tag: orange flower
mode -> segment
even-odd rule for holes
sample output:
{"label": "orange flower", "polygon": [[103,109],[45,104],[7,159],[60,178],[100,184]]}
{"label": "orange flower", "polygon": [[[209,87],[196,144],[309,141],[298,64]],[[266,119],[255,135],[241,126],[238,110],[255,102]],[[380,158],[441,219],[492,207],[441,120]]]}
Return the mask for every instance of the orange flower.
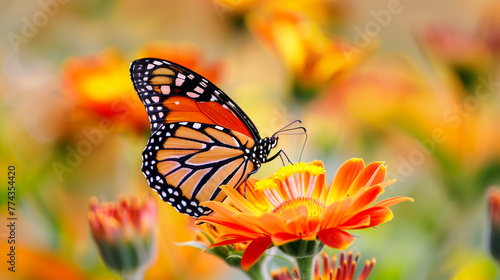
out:
{"label": "orange flower", "polygon": [[[400,202],[413,199],[405,197],[394,197],[375,203],[376,198],[383,192],[385,187],[396,180],[389,180],[384,182],[386,169],[382,162],[375,162],[365,166],[362,159],[350,159],[342,165],[331,183],[327,186],[325,182],[325,172],[322,162],[316,161],[309,164],[300,163],[280,168],[273,176],[248,185],[247,199],[237,191],[227,186],[220,186],[236,206],[232,207],[212,200],[202,204],[215,211],[212,215],[199,218],[197,222],[204,222],[228,228],[216,241],[214,246],[226,245],[241,242],[250,242],[241,262],[243,268],[248,270],[270,245],[281,246],[299,240],[317,242],[340,250],[344,249],[354,241],[353,236],[344,230],[362,229],[376,226],[392,219],[393,215],[389,207]],[[315,250],[320,250],[318,245]]]}
{"label": "orange flower", "polygon": [[267,17],[263,16],[255,17],[250,20],[250,27],[260,39],[276,51],[281,57],[287,69],[290,73],[292,77],[294,85],[297,90],[296,94],[308,94],[306,95],[299,95],[296,97],[308,98],[319,89],[329,82],[333,77],[349,70],[368,54],[371,48],[362,49],[353,49],[352,45],[338,38],[328,38],[317,24],[309,20],[303,15],[297,12],[283,11],[273,11]]}
{"label": "orange flower", "polygon": [[[337,255],[332,255],[331,264],[328,256],[324,251],[320,260],[319,256],[316,259],[314,273],[314,279],[329,280],[353,280],[358,262],[360,257],[359,251],[353,259],[353,251],[348,251],[347,258],[342,251],[337,267]],[[292,279],[292,276],[286,267],[285,267],[277,271],[271,271],[272,280],[298,280],[297,269],[295,266],[293,270],[295,275]],[[364,267],[357,280],[365,280],[371,272],[375,264],[375,257],[370,260],[367,260]],[[323,263],[323,274],[320,274],[320,263]]]}
{"label": "orange flower", "polygon": [[204,60],[204,55],[196,45],[188,43],[184,43],[174,44],[162,41],[153,41],[143,46],[136,56],[137,59],[140,58],[150,57],[168,60],[174,62],[198,73],[210,81],[216,84],[220,81],[223,69],[221,62],[215,62],[209,63]]}
{"label": "orange flower", "polygon": [[[64,63],[62,71],[62,77],[65,93],[76,100],[80,106],[90,112],[117,122],[136,131],[141,132],[148,129],[150,125],[143,105],[137,95],[129,78],[129,64],[134,59],[125,57],[119,49],[109,48],[97,54],[80,57],[70,57]],[[155,41],[145,45],[134,58],[151,57],[169,60],[199,72],[212,82],[216,82],[220,78],[221,68],[220,63],[207,64],[203,63],[203,56],[199,49],[190,44],[171,44],[159,41]]]}
{"label": "orange flower", "polygon": [[127,77],[129,76],[128,71],[130,61],[126,59],[120,50],[113,48],[109,48],[97,54],[80,57],[71,57],[66,60],[63,66],[62,73],[63,84],[65,93],[76,100],[81,108],[85,109],[85,112],[90,112],[102,117],[111,119],[127,125],[137,131],[142,131],[149,128],[149,122],[144,111],[143,106],[135,93],[132,85]]}
{"label": "orange flower", "polygon": [[141,205],[136,197],[128,201],[122,196],[119,202],[99,203],[96,197],[91,197],[91,209],[88,216],[92,234],[97,245],[101,256],[107,267],[118,272],[123,275],[142,273],[145,267],[153,261],[155,240],[153,239],[158,217],[155,199],[149,196]]}

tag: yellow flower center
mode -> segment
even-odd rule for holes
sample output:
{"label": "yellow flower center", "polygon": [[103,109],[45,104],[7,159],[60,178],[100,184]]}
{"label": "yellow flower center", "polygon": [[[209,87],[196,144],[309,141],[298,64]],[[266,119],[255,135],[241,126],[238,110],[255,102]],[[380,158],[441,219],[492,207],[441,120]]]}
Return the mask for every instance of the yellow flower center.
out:
{"label": "yellow flower center", "polygon": [[257,189],[263,191],[269,189],[274,189],[278,186],[277,185],[273,180],[266,178],[261,180],[255,183],[255,189]]}
{"label": "yellow flower center", "polygon": [[309,218],[319,218],[323,212],[325,208],[324,204],[310,197],[302,197],[294,199],[288,200],[282,203],[271,212],[281,214],[285,211],[289,209],[293,209],[298,207],[302,205],[306,206],[308,213]]}

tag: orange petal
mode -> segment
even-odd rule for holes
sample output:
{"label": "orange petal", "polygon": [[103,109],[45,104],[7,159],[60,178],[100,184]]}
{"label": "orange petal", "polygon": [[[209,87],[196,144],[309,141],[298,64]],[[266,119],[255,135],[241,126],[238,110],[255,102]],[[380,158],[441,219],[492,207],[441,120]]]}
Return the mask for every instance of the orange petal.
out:
{"label": "orange petal", "polygon": [[223,240],[218,242],[216,242],[212,245],[207,248],[206,249],[215,247],[220,246],[228,245],[241,242],[245,242],[254,239],[247,237],[238,237],[240,238],[235,238]]}
{"label": "orange petal", "polygon": [[219,225],[230,229],[233,231],[251,232],[255,232],[255,227],[242,224],[237,221],[232,220],[228,219],[224,219],[220,217],[212,216],[205,216],[198,218],[197,222],[197,224],[205,222],[214,225]]}
{"label": "orange petal", "polygon": [[264,233],[268,231],[268,228],[266,228],[266,225],[261,222],[263,220],[259,217],[253,216],[254,215],[244,214],[238,214],[234,216],[236,222],[246,226],[257,232],[259,232]]}
{"label": "orange petal", "polygon": [[254,240],[250,243],[245,251],[241,260],[241,264],[242,268],[247,272],[250,268],[260,257],[267,249],[272,243],[271,238],[269,237],[261,237],[263,238],[256,239]]}
{"label": "orange petal", "polygon": [[282,217],[286,226],[286,231],[291,233],[304,234],[309,232],[309,228],[308,221],[309,219],[307,207],[303,205],[296,206],[298,207],[283,210],[281,214]]}
{"label": "orange petal", "polygon": [[325,229],[319,232],[318,235],[319,240],[328,246],[339,250],[343,250],[351,244],[354,240],[353,236],[346,232],[336,228],[328,228],[330,229]]}
{"label": "orange petal", "polygon": [[373,162],[365,167],[357,177],[353,183],[348,191],[348,196],[354,196],[361,188],[379,184],[383,182],[385,178],[386,172],[386,168],[383,164],[385,162]]}
{"label": "orange petal", "polygon": [[341,165],[329,187],[327,196],[326,200],[326,204],[329,204],[345,195],[354,181],[358,175],[364,168],[364,163],[362,159],[354,158],[347,161]]}
{"label": "orange petal", "polygon": [[321,228],[326,229],[324,228],[329,228],[334,227],[341,223],[346,216],[350,208],[353,203],[353,198],[347,198],[343,200],[335,202],[327,206],[324,212],[321,217],[322,217]]}
{"label": "orange petal", "polygon": [[260,217],[259,218],[260,223],[262,224],[265,229],[267,233],[272,234],[278,232],[282,232],[286,231],[286,227],[283,219],[278,215],[274,213],[267,213]]}
{"label": "orange petal", "polygon": [[371,218],[370,215],[356,215],[349,219],[345,222],[342,223],[338,226],[344,229],[356,229],[361,227],[365,227],[370,225]]}
{"label": "orange petal", "polygon": [[390,185],[396,182],[396,179],[391,179],[389,180],[388,180],[384,182],[378,184],[380,187],[385,188]]}
{"label": "orange petal", "polygon": [[204,206],[209,208],[213,210],[217,215],[226,216],[231,216],[237,213],[241,213],[238,210],[233,207],[223,203],[215,201],[206,201],[199,204],[202,206]]}
{"label": "orange petal", "polygon": [[[313,198],[319,198],[324,192],[326,195],[326,185],[325,174],[320,174],[317,179],[312,195]],[[315,160],[309,163],[311,164],[322,167],[324,170],[324,166],[323,162],[318,160]],[[308,182],[309,178],[309,176],[307,176],[307,181],[305,182]]]}
{"label": "orange petal", "polygon": [[409,201],[413,202],[414,201],[412,198],[408,197],[392,197],[394,198],[389,198],[379,202],[374,205],[374,206],[389,207],[401,202],[405,201]]}
{"label": "orange petal", "polygon": [[244,213],[251,213],[255,215],[259,215],[261,214],[259,210],[255,207],[248,201],[237,191],[231,187],[223,185],[224,186],[220,186],[220,187],[234,203],[237,209]]}
{"label": "orange petal", "polygon": [[380,194],[384,192],[384,189],[379,186],[373,186],[369,188],[364,188],[358,192],[354,198],[354,202],[352,206],[351,206],[349,210],[352,211],[357,211],[361,210],[375,201]]}
{"label": "orange petal", "polygon": [[[359,229],[377,226],[390,220],[394,217],[392,212],[389,208],[383,207],[372,207],[360,212],[351,218],[352,219],[356,219],[356,221],[360,217],[370,216],[370,220],[369,224],[362,225],[362,224],[356,227],[352,227],[352,226],[349,228],[354,228]],[[352,224],[348,221],[346,221],[346,224]]]}
{"label": "orange petal", "polygon": [[379,209],[375,208],[370,213],[370,225],[367,227],[373,227],[379,225],[388,221],[392,220],[394,216],[391,210],[383,207]]}
{"label": "orange petal", "polygon": [[287,243],[295,241],[301,239],[300,236],[299,236],[295,234],[285,232],[281,232],[272,235],[272,241],[275,246],[280,246]]}

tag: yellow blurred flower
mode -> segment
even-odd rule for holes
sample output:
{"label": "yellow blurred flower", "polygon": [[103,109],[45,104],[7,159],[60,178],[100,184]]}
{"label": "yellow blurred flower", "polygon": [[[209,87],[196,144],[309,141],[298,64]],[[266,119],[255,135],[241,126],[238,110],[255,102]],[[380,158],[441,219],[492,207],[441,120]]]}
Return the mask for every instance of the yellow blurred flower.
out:
{"label": "yellow blurred flower", "polygon": [[97,54],[80,57],[70,57],[63,63],[62,74],[64,92],[75,99],[81,107],[87,111],[123,124],[137,131],[142,131],[149,128],[149,122],[142,105],[133,88],[128,78],[129,74],[128,68],[130,61],[126,59],[121,51],[115,48],[108,48]]}
{"label": "yellow blurred flower", "polygon": [[287,11],[271,11],[270,13],[256,15],[249,20],[250,29],[266,44],[272,48],[281,58],[293,81],[298,98],[311,98],[335,76],[348,71],[367,55],[370,48],[357,49],[353,50],[353,45],[346,42],[339,38],[325,36],[320,27],[300,13]]}
{"label": "yellow blurred flower", "polygon": [[[134,58],[128,58],[118,48],[108,48],[97,54],[80,57],[71,57],[66,60],[62,69],[62,76],[64,92],[75,99],[81,107],[102,117],[108,118],[134,130],[140,132],[149,129],[149,123],[145,109],[133,88],[129,78],[129,64]],[[217,62],[210,64],[205,63],[201,50],[189,44],[172,44],[160,41],[155,41],[144,45],[134,57],[135,58],[151,57],[169,60],[189,68],[203,75],[213,82],[217,82],[221,73],[221,65]]]}
{"label": "yellow blurred flower", "polygon": [[330,152],[337,148],[347,149],[361,143],[366,139],[374,140],[382,134],[387,138],[388,132],[401,133],[401,127],[419,131],[425,131],[435,123],[435,119],[442,116],[442,101],[436,99],[422,74],[412,62],[405,57],[394,55],[386,55],[372,58],[340,81],[329,86],[325,94],[306,106],[303,120],[313,141],[317,141],[314,146],[322,150],[318,152]]}
{"label": "yellow blurred flower", "polygon": [[340,1],[318,0],[312,0],[308,1],[304,0],[286,1],[258,0],[239,1],[229,0],[212,0],[213,6],[220,20],[225,20],[228,18],[232,20],[236,27],[240,27],[245,20],[254,16],[273,11],[281,11],[286,12],[299,13],[309,18],[322,25],[331,25],[340,22],[343,18],[344,12],[343,12],[345,4]]}

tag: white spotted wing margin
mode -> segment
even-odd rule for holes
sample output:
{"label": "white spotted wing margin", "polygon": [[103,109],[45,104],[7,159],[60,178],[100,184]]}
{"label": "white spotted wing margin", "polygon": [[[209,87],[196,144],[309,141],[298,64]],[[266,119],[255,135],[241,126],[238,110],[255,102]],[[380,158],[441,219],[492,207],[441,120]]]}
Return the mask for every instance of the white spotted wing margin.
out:
{"label": "white spotted wing margin", "polygon": [[142,155],[143,161],[142,170],[151,188],[155,190],[164,201],[170,204],[179,212],[195,217],[210,214],[209,209],[199,205],[200,201],[206,201],[210,200],[223,201],[226,196],[218,186],[223,185],[240,186],[254,169],[254,165],[250,159],[251,155],[256,150],[247,146],[253,146],[252,139],[242,134],[216,125],[188,122],[165,124],[158,128],[150,138]]}
{"label": "white spotted wing margin", "polygon": [[[132,62],[130,66],[130,74],[134,87],[145,107],[151,124],[151,130],[153,134],[168,118],[173,108],[168,108],[164,105],[164,101],[170,97],[179,96],[186,97],[198,102],[205,102],[214,101],[227,106],[240,119],[245,123],[253,137],[253,141],[258,141],[260,136],[256,127],[250,119],[237,104],[215,85],[202,76],[195,72],[173,62],[155,58],[144,58]],[[194,92],[194,96],[189,94]]]}

